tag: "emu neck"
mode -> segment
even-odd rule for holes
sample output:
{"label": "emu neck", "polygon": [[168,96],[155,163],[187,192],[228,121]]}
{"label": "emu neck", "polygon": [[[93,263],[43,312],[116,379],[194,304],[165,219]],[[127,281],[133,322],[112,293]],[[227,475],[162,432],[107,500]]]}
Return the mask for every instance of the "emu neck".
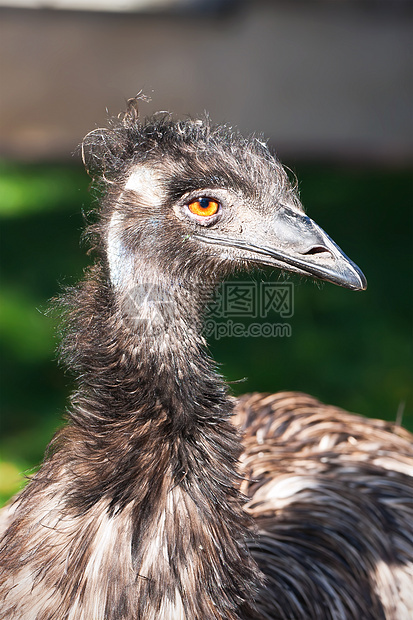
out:
{"label": "emu neck", "polygon": [[[128,537],[125,548],[130,550],[130,570],[138,577],[138,618],[155,619],[167,609],[162,617],[170,619],[235,619],[255,616],[249,605],[258,580],[257,569],[248,552],[245,541],[249,520],[243,511],[238,489],[237,463],[241,449],[236,431],[229,419],[233,409],[223,381],[213,370],[199,328],[204,291],[197,296],[195,287],[186,287],[177,279],[171,279],[163,300],[151,300],[151,294],[145,288],[148,269],[143,267],[135,286],[118,289],[109,283],[101,268],[75,294],[73,324],[66,347],[81,372],[78,392],[74,396],[70,424],[61,435],[66,449],[57,454],[72,480],[66,487],[66,500],[77,513],[87,514],[103,502],[110,518],[124,520],[118,526]],[[164,291],[165,281],[160,276],[149,281]]]}
{"label": "emu neck", "polygon": [[[201,316],[212,282],[205,278],[202,287],[183,277],[182,270],[173,272],[163,264],[134,260],[118,279],[110,281],[106,268],[99,264],[69,300],[72,324],[67,337],[65,348],[69,363],[79,371],[79,388],[72,401],[71,422],[62,432],[59,442],[65,447],[55,455],[69,481],[65,485],[65,501],[77,515],[91,515],[103,504],[111,528],[124,532],[119,543],[128,556],[127,563],[137,589],[134,613],[126,617],[177,620],[225,620],[256,617],[250,605],[259,582],[258,570],[247,549],[246,540],[250,522],[242,507],[236,470],[241,448],[237,432],[231,423],[232,403],[222,378],[216,374],[205,350],[201,329]],[[130,582],[125,584],[120,580],[129,600]],[[113,558],[112,566],[118,567],[118,558]]]}
{"label": "emu neck", "polygon": [[[235,481],[235,469],[240,450],[237,434],[229,420],[232,410],[232,403],[223,380],[215,371],[206,351],[201,331],[201,314],[213,284],[206,279],[201,287],[176,276],[168,275],[158,265],[136,260],[127,277],[114,285],[101,268],[79,290],[74,301],[77,308],[68,348],[73,347],[72,356],[80,369],[80,386],[74,397],[71,418],[74,427],[82,430],[88,443],[110,456],[110,462],[118,455],[118,469],[123,467],[125,454],[146,454],[151,467],[160,467],[159,458],[164,458],[164,475],[170,476],[171,485],[179,483],[187,484],[191,477],[191,468],[202,476],[202,467],[207,468],[213,454],[217,470],[222,470],[230,480]],[[129,497],[130,489],[124,488]]]}
{"label": "emu neck", "polygon": [[109,343],[106,352],[115,358],[111,364],[101,367],[111,391],[123,392],[122,402],[136,411],[136,399],[142,399],[142,412],[160,408],[171,424],[180,426],[184,424],[187,432],[199,420],[222,418],[228,408],[225,383],[213,370],[213,364],[206,352],[204,339],[202,335],[202,316],[214,284],[206,278],[202,283],[185,278],[180,274],[164,272],[166,267],[139,257],[135,257],[127,275],[121,281],[111,285],[112,297],[112,313],[107,318]]}

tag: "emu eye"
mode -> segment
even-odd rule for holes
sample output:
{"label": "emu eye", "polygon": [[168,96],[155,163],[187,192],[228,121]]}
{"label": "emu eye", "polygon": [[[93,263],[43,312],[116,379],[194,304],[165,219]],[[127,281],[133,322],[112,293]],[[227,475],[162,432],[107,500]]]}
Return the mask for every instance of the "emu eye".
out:
{"label": "emu eye", "polygon": [[205,217],[209,217],[215,215],[219,209],[220,203],[212,199],[206,198],[200,198],[188,204],[188,210],[195,215]]}

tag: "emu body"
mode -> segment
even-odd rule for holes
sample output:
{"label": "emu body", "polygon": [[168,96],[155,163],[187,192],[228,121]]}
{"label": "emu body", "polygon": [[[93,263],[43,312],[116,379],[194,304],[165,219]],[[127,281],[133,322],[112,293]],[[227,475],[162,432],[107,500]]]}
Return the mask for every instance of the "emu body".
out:
{"label": "emu body", "polygon": [[411,617],[413,566],[413,446],[408,432],[379,421],[367,421],[299,394],[253,395],[234,401],[208,355],[202,333],[203,310],[217,283],[227,274],[265,264],[361,290],[367,286],[363,274],[313,221],[306,217],[282,167],[261,141],[242,137],[206,121],[175,121],[160,116],[140,123],[134,101],[121,121],[85,137],[83,150],[86,167],[106,192],[90,232],[97,259],[81,284],[64,296],[65,327],[62,356],[78,378],[66,425],[53,440],[41,469],[3,513],[4,533],[0,543],[0,617],[5,620],[256,620],[260,619],[397,620]]}

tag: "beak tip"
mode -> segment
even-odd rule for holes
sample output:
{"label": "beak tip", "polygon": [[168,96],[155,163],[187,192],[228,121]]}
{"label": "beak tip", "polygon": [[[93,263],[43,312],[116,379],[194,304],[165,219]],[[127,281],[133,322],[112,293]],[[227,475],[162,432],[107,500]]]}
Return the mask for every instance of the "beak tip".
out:
{"label": "beak tip", "polygon": [[367,289],[367,280],[362,271],[355,264],[350,261],[351,270],[345,279],[345,283],[344,286],[353,290],[358,291],[363,291]]}

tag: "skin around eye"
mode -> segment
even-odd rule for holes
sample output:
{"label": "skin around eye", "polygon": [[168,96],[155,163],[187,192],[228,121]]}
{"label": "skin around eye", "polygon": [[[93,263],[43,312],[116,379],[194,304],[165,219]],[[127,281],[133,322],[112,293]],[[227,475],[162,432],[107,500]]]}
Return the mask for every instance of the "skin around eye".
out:
{"label": "skin around eye", "polygon": [[188,210],[195,215],[203,217],[209,217],[215,215],[218,211],[219,207],[219,203],[217,201],[207,198],[200,198],[188,204]]}

